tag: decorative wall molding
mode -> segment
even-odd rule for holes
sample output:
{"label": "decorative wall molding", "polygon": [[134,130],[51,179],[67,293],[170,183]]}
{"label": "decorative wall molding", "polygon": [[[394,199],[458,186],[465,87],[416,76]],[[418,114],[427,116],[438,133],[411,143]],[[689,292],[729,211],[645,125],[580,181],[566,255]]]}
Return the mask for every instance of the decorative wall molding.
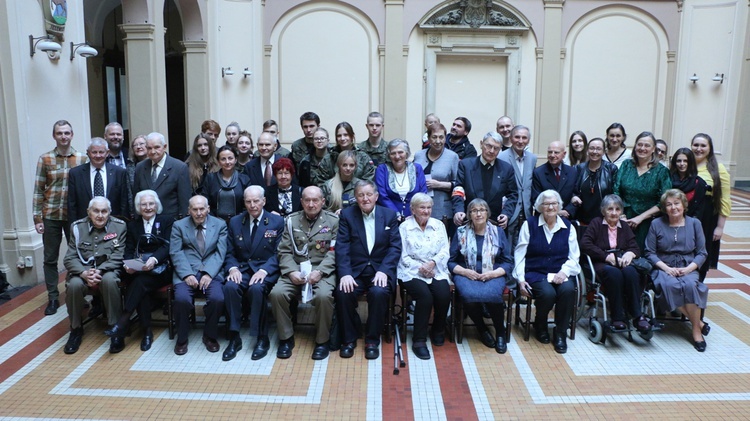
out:
{"label": "decorative wall molding", "polygon": [[421,28],[434,27],[483,28],[489,27],[516,28],[521,28],[528,29],[521,19],[513,12],[495,3],[491,0],[457,0],[435,11],[420,23]]}

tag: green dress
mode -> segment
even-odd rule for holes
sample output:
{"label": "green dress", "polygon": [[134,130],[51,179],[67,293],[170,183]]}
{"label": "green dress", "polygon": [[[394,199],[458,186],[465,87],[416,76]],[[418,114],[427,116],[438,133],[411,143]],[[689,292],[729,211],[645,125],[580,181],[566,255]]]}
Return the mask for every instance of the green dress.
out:
{"label": "green dress", "polygon": [[[662,165],[655,165],[639,177],[635,162],[631,159],[622,163],[615,179],[614,193],[620,196],[624,204],[624,213],[628,219],[635,217],[645,212],[654,206],[658,206],[662,194],[672,188],[671,178],[668,169]],[[644,220],[635,230],[636,240],[643,254],[646,237],[651,223],[651,218]]]}

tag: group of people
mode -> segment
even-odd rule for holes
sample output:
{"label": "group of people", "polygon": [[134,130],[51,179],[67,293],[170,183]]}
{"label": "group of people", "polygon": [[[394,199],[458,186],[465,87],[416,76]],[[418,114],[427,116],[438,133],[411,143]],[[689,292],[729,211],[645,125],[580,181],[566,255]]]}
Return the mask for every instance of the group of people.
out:
{"label": "group of people", "polygon": [[[654,134],[641,132],[629,157],[625,158],[625,128],[616,123],[607,128],[607,141],[576,132],[570,138],[568,153],[563,142],[550,142],[546,163],[536,167],[537,158],[528,148],[531,130],[505,116],[480,140],[478,152],[469,140],[470,120],[456,117],[449,132],[434,114],[428,115],[423,147],[412,159],[409,143],[401,139],[383,140],[384,116],[374,111],[365,120],[369,138],[356,144],[353,127],[345,121],[336,126],[334,147],[315,112],[306,112],[299,118],[303,135],[286,150],[281,146],[277,122],[268,120],[254,146],[251,135],[232,122],[226,129],[226,145],[215,146],[222,128],[213,120],[205,121],[185,162],[168,155],[166,138],[157,132],[134,138],[128,155],[121,124],[109,123],[102,138],[91,139],[85,156],[72,148],[73,127],[63,119],[52,126],[56,147],[39,158],[33,203],[35,228],[43,236],[45,277],[49,300],[44,314],[54,314],[59,306],[57,255],[63,234],[68,238],[66,300],[72,330],[64,352],[75,353],[82,342],[85,295],[97,291],[90,313],[106,309],[112,353],[121,352],[133,314],[137,312],[144,332],[140,348],[146,352],[154,341],[150,320],[153,291],[173,283],[177,332],[174,353],[187,354],[194,295],[204,294],[206,323],[201,341],[210,352],[219,352],[218,321],[226,313],[229,338],[221,359],[232,360],[242,348],[240,333],[244,295],[249,303],[250,336],[258,338],[251,359],[265,358],[270,348],[265,308],[270,303],[279,336],[277,358],[290,358],[295,345],[293,315],[299,300],[312,303],[316,335],[312,359],[326,359],[335,334],[341,358],[352,357],[358,341],[357,297],[366,293],[368,304],[364,356],[376,359],[390,301],[399,282],[414,302],[413,352],[418,358],[429,359],[428,338],[433,346],[443,345],[452,282],[484,345],[504,354],[507,349],[502,298],[506,285],[535,300],[535,338],[564,354],[575,298],[574,277],[580,273],[581,250],[592,258],[604,284],[617,328],[631,319],[636,329],[651,329],[637,302],[643,279],[630,263],[643,256],[653,264],[653,281],[666,311],[681,310],[693,324],[693,345],[702,352],[710,327],[699,319],[708,291],[702,282],[709,267],[715,267],[724,223],[730,211],[728,173],[715,159],[711,137],[697,134],[690,147],[678,149],[669,165],[661,165]],[[547,314],[555,308],[553,335],[550,339]],[[127,285],[123,305],[120,283]],[[335,314],[339,330],[331,333]],[[492,320],[494,335],[484,320]]]}

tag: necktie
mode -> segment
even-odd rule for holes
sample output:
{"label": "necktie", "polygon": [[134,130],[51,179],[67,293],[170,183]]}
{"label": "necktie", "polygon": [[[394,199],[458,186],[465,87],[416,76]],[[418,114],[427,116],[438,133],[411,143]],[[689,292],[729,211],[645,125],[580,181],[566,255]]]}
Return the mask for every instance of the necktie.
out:
{"label": "necktie", "polygon": [[555,174],[557,182],[561,181],[560,180],[560,168],[558,167],[556,168],[555,169]]}
{"label": "necktie", "polygon": [[282,200],[281,205],[283,209],[285,214],[289,214],[292,210],[291,201],[290,195],[291,197],[291,191],[290,189],[282,193]]}
{"label": "necktie", "polygon": [[103,197],[105,196],[105,192],[104,188],[103,179],[101,173],[101,169],[96,169],[96,172],[94,182],[94,186],[93,193],[94,197],[100,196]]}
{"label": "necktie", "polygon": [[253,220],[253,226],[252,224],[251,231],[250,240],[251,244],[253,243],[256,233],[258,229],[258,220],[256,219]]}
{"label": "necktie", "polygon": [[157,172],[158,170],[158,165],[153,165],[152,167],[151,176],[151,180],[152,184],[156,182],[158,174]]}
{"label": "necktie", "polygon": [[204,228],[202,224],[197,226],[196,239],[199,250],[201,254],[205,254],[205,239],[203,230]]}
{"label": "necktie", "polygon": [[266,186],[267,187],[271,185],[272,175],[272,170],[270,160],[267,160],[266,163],[264,176],[265,180]]}

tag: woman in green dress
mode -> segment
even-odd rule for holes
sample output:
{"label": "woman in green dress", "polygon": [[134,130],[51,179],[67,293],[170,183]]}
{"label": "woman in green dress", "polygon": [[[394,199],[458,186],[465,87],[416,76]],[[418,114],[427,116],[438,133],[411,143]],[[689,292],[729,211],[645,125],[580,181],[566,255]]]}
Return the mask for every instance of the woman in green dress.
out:
{"label": "woman in green dress", "polygon": [[659,202],[661,195],[672,187],[671,178],[668,169],[659,163],[655,151],[656,144],[655,137],[651,132],[645,131],[638,135],[630,159],[622,163],[615,180],[614,193],[621,197],[625,205],[624,209],[626,220],[635,233],[637,243],[643,254],[646,237],[653,217],[659,214]]}

